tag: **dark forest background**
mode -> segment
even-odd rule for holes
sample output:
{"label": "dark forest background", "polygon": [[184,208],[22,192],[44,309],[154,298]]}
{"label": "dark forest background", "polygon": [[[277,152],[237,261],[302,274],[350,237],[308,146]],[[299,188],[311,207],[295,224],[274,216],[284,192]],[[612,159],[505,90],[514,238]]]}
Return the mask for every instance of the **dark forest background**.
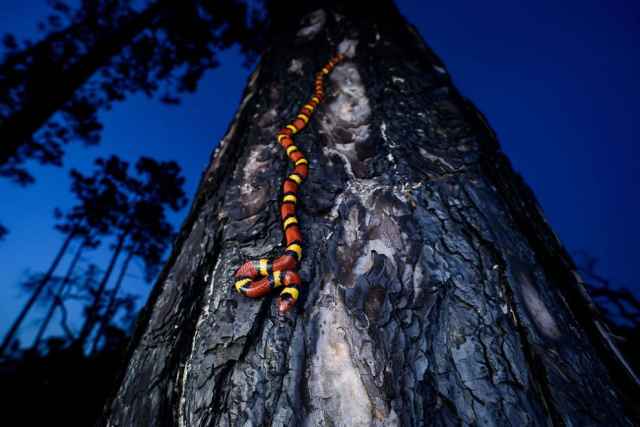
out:
{"label": "dark forest background", "polygon": [[[31,0],[7,3],[2,38],[0,62],[0,188],[5,196],[0,216],[0,254],[4,254],[2,296],[1,396],[13,411],[29,414],[29,423],[62,418],[69,424],[88,425],[96,418],[111,385],[139,309],[165,259],[200,174],[236,108],[245,79],[268,40],[269,15],[278,2],[248,3],[234,0],[141,1],[103,0],[62,2]],[[443,57],[463,91],[485,110],[513,161],[536,190],[551,221],[574,254],[588,289],[630,360],[637,366],[640,306],[632,273],[637,254],[630,242],[639,233],[632,219],[638,212],[636,201],[625,201],[632,194],[631,149],[633,126],[630,105],[633,93],[640,94],[633,70],[638,70],[637,58],[627,59],[624,43],[632,44],[638,34],[625,30],[640,22],[638,11],[613,2],[604,13],[596,3],[581,6],[581,15],[544,4],[533,11],[505,5],[498,19],[477,23],[493,11],[469,9],[457,17],[455,5],[429,7],[405,0],[399,7]],[[479,54],[473,30],[486,37],[480,40],[492,55]],[[617,164],[599,154],[617,151]],[[37,400],[38,413],[27,410]],[[593,29],[607,30],[598,37]],[[593,104],[586,107],[583,96]]]}

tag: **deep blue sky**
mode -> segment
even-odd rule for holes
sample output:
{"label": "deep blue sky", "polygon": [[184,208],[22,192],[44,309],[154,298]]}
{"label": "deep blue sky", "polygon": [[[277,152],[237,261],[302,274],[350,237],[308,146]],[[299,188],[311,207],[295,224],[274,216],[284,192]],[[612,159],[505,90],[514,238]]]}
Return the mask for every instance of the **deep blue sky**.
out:
{"label": "deep blue sky", "polygon": [[[400,0],[399,7],[446,63],[457,87],[485,113],[515,167],[532,186],[554,230],[570,251],[585,250],[600,259],[600,271],[617,283],[640,290],[635,278],[640,236],[638,191],[635,187],[640,177],[633,137],[637,135],[640,92],[638,47],[640,43],[640,7],[638,1],[604,0],[514,2],[436,1]],[[222,67],[207,74],[197,93],[184,99],[181,106],[169,107],[136,95],[102,115],[105,127],[103,142],[96,148],[69,145],[64,168],[32,167],[37,183],[25,189],[0,180],[3,207],[0,211],[0,221],[10,229],[10,234],[0,245],[0,334],[5,331],[23,300],[17,285],[27,270],[40,271],[47,267],[63,238],[52,230],[52,209],[70,207],[68,168],[90,171],[94,157],[116,154],[133,162],[141,155],[180,162],[187,179],[187,194],[193,194],[202,170],[233,116],[249,71],[241,67],[241,58],[234,51],[222,55]],[[33,38],[36,22],[46,11],[45,0],[3,0],[0,9],[0,31]],[[145,294],[148,288],[142,283],[139,265],[131,269],[127,289]],[[37,314],[23,328],[26,337],[32,335]],[[185,211],[174,217],[178,226]],[[105,263],[103,255],[93,259]]]}

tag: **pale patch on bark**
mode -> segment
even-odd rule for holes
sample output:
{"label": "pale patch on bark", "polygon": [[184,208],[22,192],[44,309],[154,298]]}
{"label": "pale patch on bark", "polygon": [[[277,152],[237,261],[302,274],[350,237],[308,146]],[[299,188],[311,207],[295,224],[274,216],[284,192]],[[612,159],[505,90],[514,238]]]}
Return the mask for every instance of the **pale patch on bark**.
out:
{"label": "pale patch on bark", "polygon": [[353,58],[356,53],[356,48],[359,41],[352,39],[344,39],[338,46],[337,52],[342,54],[348,58]]}
{"label": "pale patch on bark", "polygon": [[275,121],[278,117],[278,113],[275,108],[271,108],[260,116],[257,120],[256,123],[262,128],[272,127],[274,125]]}
{"label": "pale patch on bark", "polygon": [[290,73],[301,75],[303,75],[302,64],[303,66],[302,61],[296,59],[292,59],[289,68],[286,70]]}
{"label": "pale patch on bark", "polygon": [[[350,288],[356,285],[357,277],[365,274],[372,268],[374,260],[374,253],[385,255],[389,262],[397,268],[397,255],[402,254],[407,243],[408,237],[406,233],[402,233],[396,218],[407,212],[409,203],[401,189],[395,186],[383,185],[373,180],[363,180],[355,179],[348,182],[346,189],[338,198],[328,218],[341,221],[343,232],[343,244],[337,248],[337,256],[343,265],[353,265],[343,279],[344,286]],[[354,200],[358,201],[351,208],[345,217],[338,219],[340,208],[344,203]]]}
{"label": "pale patch on bark", "polygon": [[522,296],[525,304],[540,332],[549,338],[556,339],[561,336],[560,330],[555,320],[531,282],[527,276],[521,273],[520,278],[520,287]]}
{"label": "pale patch on bark", "polygon": [[447,74],[447,71],[443,68],[437,65],[433,65],[433,68],[438,72],[441,74]]}
{"label": "pale patch on bark", "polygon": [[326,13],[323,9],[319,9],[305,16],[302,20],[303,27],[297,32],[297,37],[312,38],[320,32],[324,25],[326,21]]}
{"label": "pale patch on bark", "polygon": [[337,155],[343,159],[346,172],[350,179],[349,183],[357,180],[353,167],[354,163],[358,161],[357,156],[356,145],[368,139],[370,134],[368,120],[371,114],[371,110],[360,75],[355,65],[351,62],[346,62],[336,67],[330,77],[331,82],[330,86],[335,95],[325,108],[320,121],[320,133],[326,137],[328,143],[323,148],[324,153],[328,158],[332,154]]}
{"label": "pale patch on bark", "polygon": [[324,413],[335,414],[332,421],[338,426],[370,426],[372,422],[373,407],[358,369],[352,359],[352,350],[345,332],[353,330],[353,326],[342,303],[337,296],[335,284],[330,283],[325,286],[326,292],[322,299],[333,301],[330,305],[314,310],[319,318],[320,329],[314,356],[310,362],[308,382],[311,395],[321,397],[313,402],[314,406],[304,424],[311,426],[324,425]]}
{"label": "pale patch on bark", "polygon": [[256,145],[251,151],[248,159],[243,168],[243,179],[240,188],[240,203],[244,206],[251,212],[255,212],[264,205],[269,196],[264,188],[259,188],[266,186],[260,184],[257,178],[259,174],[266,172],[270,168],[270,160],[259,160],[264,157],[265,151],[270,151],[266,146]]}
{"label": "pale patch on bark", "polygon": [[418,147],[420,154],[426,159],[434,163],[438,163],[443,166],[447,169],[447,173],[452,173],[460,170],[460,168],[456,168],[448,162],[442,157],[434,155],[430,153],[422,147]]}
{"label": "pale patch on bark", "polygon": [[327,105],[325,114],[323,117],[322,124],[325,131],[332,133],[338,128],[344,129],[351,134],[353,141],[360,142],[368,137],[368,128],[367,121],[371,113],[370,103],[365,91],[360,75],[354,63],[348,62],[337,66],[333,71],[330,77],[331,86],[335,92],[335,98]]}
{"label": "pale patch on bark", "polygon": [[371,239],[373,240],[368,240],[366,245],[362,252],[362,255],[357,259],[355,264],[353,267],[353,273],[357,276],[366,274],[373,266],[373,251],[379,254],[385,255],[388,259],[393,260],[394,258],[395,250],[389,242],[382,239]]}
{"label": "pale patch on bark", "polygon": [[321,133],[326,135],[331,144],[325,147],[325,154],[335,153],[344,159],[348,175],[354,180],[352,162],[357,161],[356,144],[367,140],[370,134],[368,120],[371,113],[370,105],[359,73],[355,65],[351,62],[347,62],[335,67],[330,77],[331,87],[335,94],[331,102],[327,104],[320,122]]}
{"label": "pale patch on bark", "polygon": [[[214,291],[215,282],[213,273],[212,272],[207,294],[207,303],[203,308],[196,324],[195,332],[190,352],[181,375],[176,382],[181,384],[181,394],[178,407],[178,422],[180,427],[186,427],[185,421],[186,419],[185,408],[186,398],[185,393],[187,381],[191,372],[192,360],[192,355],[196,348],[200,332],[200,327],[208,317],[211,311],[211,301]],[[220,261],[218,260],[214,269],[216,269]],[[180,370],[178,370],[176,374],[180,375]]]}
{"label": "pale patch on bark", "polygon": [[391,147],[393,147],[397,146],[397,144],[393,142],[387,133],[387,124],[383,121],[380,126],[381,134],[382,137],[384,141],[388,143]]}

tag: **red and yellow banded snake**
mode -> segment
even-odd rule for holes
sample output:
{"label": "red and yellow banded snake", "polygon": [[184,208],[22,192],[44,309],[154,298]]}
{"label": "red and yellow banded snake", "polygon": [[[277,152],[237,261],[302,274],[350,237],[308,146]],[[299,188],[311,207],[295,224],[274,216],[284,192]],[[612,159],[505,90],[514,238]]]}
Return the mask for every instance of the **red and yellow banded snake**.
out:
{"label": "red and yellow banded snake", "polygon": [[309,166],[308,161],[293,141],[292,136],[305,128],[314,112],[325,97],[324,84],[324,79],[340,61],[344,60],[343,54],[337,54],[316,74],[314,84],[314,94],[311,98],[301,109],[294,120],[276,133],[276,138],[294,165],[294,169],[283,182],[283,193],[280,208],[281,219],[284,233],[285,249],[284,254],[272,261],[266,258],[248,261],[238,268],[235,274],[235,289],[241,294],[251,298],[258,298],[264,296],[274,289],[282,288],[277,302],[278,312],[284,313],[290,310],[298,300],[301,281],[298,271],[302,257],[302,236],[296,214],[297,195],[299,187],[308,176]]}

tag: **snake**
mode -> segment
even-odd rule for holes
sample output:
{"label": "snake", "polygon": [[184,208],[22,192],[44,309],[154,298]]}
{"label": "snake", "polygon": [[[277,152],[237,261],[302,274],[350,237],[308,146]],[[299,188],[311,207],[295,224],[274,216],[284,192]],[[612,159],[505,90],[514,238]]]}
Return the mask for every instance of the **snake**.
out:
{"label": "snake", "polygon": [[284,314],[294,307],[299,298],[302,281],[298,272],[302,258],[302,235],[296,212],[298,201],[298,190],[309,173],[309,162],[294,141],[293,136],[303,130],[308,124],[315,111],[325,98],[324,80],[338,63],[344,60],[344,54],[338,53],[329,60],[315,75],[313,96],[301,108],[293,121],[285,126],[276,133],[276,140],[293,164],[293,171],[283,180],[280,213],[283,232],[284,248],[282,255],[272,261],[267,258],[246,261],[236,270],[234,287],[240,294],[250,298],[260,298],[270,293],[275,289],[280,290],[277,305],[278,312]]}

